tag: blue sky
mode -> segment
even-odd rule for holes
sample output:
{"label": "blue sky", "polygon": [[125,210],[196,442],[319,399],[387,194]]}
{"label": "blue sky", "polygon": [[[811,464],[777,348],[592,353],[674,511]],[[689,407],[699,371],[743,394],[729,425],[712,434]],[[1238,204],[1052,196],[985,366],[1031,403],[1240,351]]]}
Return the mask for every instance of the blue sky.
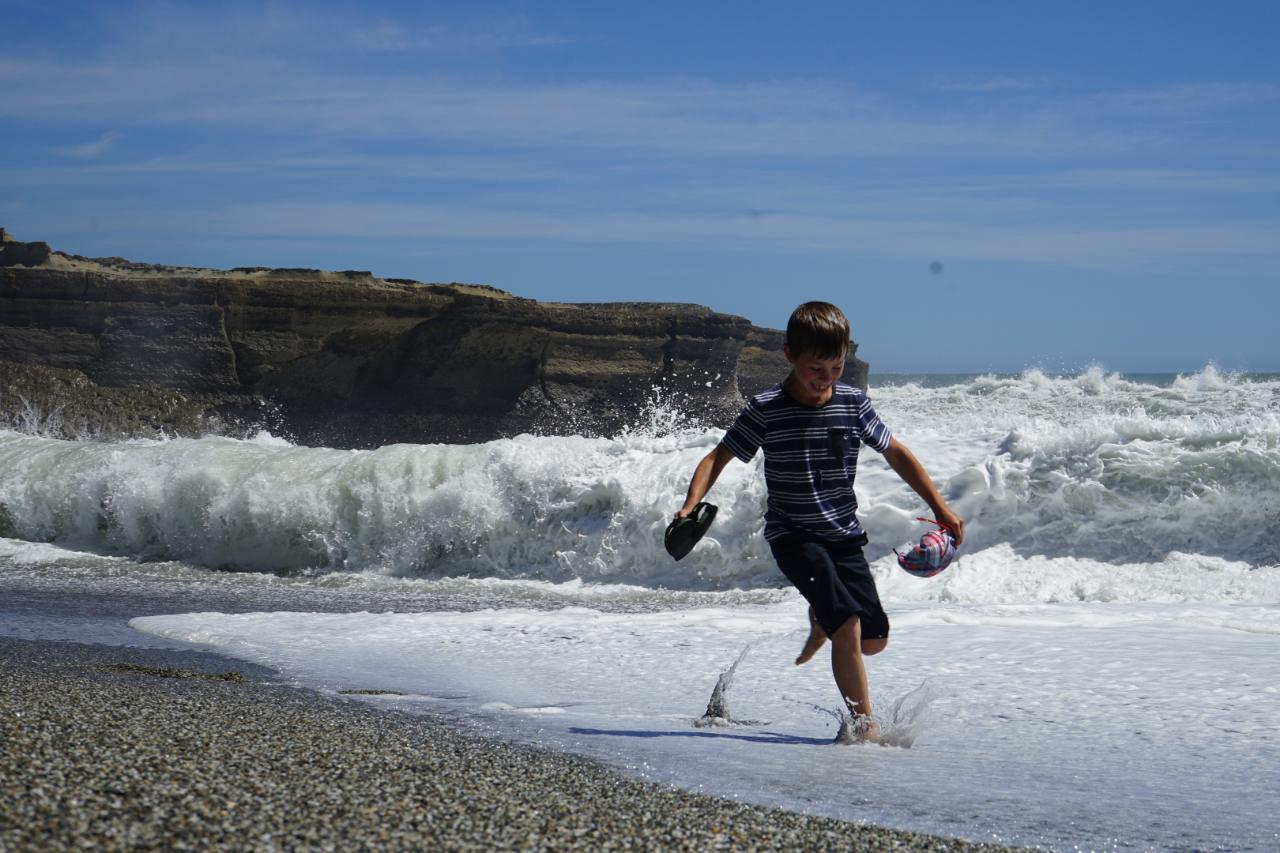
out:
{"label": "blue sky", "polygon": [[1118,371],[1280,370],[1275,320],[1280,308],[1280,4],[1240,2],[566,3],[56,3],[0,0],[6,43],[0,66],[0,226],[73,253],[216,267],[255,265],[369,269],[382,276],[486,283],[541,301],[692,301],[778,328],[800,300],[826,298],[846,308],[862,355],[879,371],[1075,370],[1094,364]]}

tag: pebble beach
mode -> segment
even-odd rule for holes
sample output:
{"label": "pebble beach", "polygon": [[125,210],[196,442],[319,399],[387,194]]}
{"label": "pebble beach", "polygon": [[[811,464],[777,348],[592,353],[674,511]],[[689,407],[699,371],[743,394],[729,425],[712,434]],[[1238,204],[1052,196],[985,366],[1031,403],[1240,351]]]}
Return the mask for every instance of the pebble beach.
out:
{"label": "pebble beach", "polygon": [[0,639],[0,851],[161,849],[172,850],[399,849],[947,850],[974,851],[1003,848],[810,816],[696,794],[628,777],[588,760],[461,733],[438,719],[373,708],[357,700],[336,700],[281,684],[264,669],[197,652]]}

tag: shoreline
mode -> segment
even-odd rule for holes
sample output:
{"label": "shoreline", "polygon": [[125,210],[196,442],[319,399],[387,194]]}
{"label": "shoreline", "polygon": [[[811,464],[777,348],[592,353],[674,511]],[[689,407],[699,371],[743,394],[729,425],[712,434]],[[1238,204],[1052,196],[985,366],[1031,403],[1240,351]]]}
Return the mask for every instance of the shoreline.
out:
{"label": "shoreline", "polygon": [[1006,848],[745,804],[636,779],[590,759],[462,733],[441,718],[373,707],[284,685],[271,670],[205,652],[0,638],[0,801],[0,847],[12,851],[66,849],[79,846],[273,850],[300,847],[611,849],[814,849],[995,851]]}

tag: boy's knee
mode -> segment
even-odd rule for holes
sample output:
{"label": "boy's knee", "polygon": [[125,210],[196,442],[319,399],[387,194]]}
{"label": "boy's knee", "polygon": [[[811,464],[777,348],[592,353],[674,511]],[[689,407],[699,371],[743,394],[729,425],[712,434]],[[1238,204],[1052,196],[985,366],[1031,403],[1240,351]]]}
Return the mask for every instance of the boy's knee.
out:
{"label": "boy's knee", "polygon": [[887,646],[888,638],[862,639],[861,634],[861,624],[859,618],[855,616],[848,619],[831,635],[832,645],[838,649],[858,650],[864,656],[874,655],[884,651]]}
{"label": "boy's knee", "polygon": [[887,646],[888,638],[880,638],[878,639],[865,639],[861,641],[861,650],[864,655],[874,655],[883,651]]}
{"label": "boy's knee", "polygon": [[830,637],[834,645],[855,647],[860,644],[861,636],[861,625],[858,617],[852,616],[845,621]]}

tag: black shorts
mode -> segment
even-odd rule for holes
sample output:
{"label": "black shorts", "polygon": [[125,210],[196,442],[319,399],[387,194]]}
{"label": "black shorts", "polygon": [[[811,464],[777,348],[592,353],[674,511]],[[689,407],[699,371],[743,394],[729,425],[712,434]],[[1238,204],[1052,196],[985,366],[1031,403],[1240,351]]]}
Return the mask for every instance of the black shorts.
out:
{"label": "black shorts", "polygon": [[796,534],[787,534],[769,543],[781,570],[811,605],[818,623],[829,637],[851,617],[858,617],[863,640],[888,638],[889,620],[880,602],[870,567],[863,554],[864,536],[847,543],[829,541]]}

